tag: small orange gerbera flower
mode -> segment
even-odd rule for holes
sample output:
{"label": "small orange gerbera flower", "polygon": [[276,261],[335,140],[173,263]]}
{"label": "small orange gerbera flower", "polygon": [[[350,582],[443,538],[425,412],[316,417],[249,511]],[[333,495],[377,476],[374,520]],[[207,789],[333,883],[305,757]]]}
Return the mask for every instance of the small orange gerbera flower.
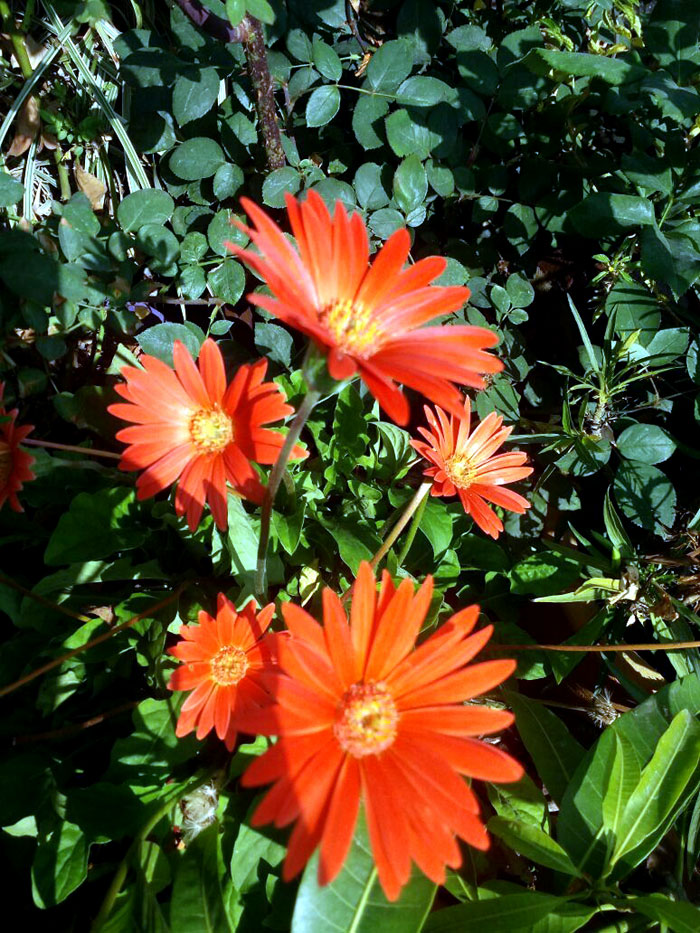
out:
{"label": "small orange gerbera flower", "polygon": [[185,663],[174,671],[167,686],[172,690],[193,691],[183,703],[175,734],[181,737],[195,730],[197,738],[201,739],[213,729],[229,750],[234,750],[237,734],[237,717],[242,713],[273,701],[263,685],[263,675],[274,669],[270,638],[262,639],[274,614],[274,603],[257,612],[257,605],[251,600],[239,613],[224,594],[219,594],[216,619],[203,611],[198,615],[199,625],[183,625],[178,632],[182,640],[168,652]]}
{"label": "small orange gerbera flower", "polygon": [[404,270],[411,243],[406,229],[395,231],[369,266],[369,241],[364,220],[355,212],[349,219],[342,203],[338,201],[332,218],[320,195],[311,190],[303,204],[287,195],[288,216],[298,249],[293,247],[276,224],[257,206],[246,198],[240,201],[256,226],[252,229],[239,225],[249,235],[259,252],[228,243],[229,248],[244,260],[263,278],[273,295],[251,294],[248,299],[310,337],[327,355],[328,372],[336,380],[346,380],[357,372],[387,414],[400,424],[407,424],[410,408],[396,381],[414,389],[448,409],[458,411],[462,398],[454,384],[483,388],[481,374],[501,371],[502,362],[484,351],[499,342],[495,332],[476,326],[420,327],[425,323],[462,307],[471,293],[467,288],[429,285],[445,270],[446,260],[440,257],[425,258]]}
{"label": "small orange gerbera flower", "polygon": [[7,412],[2,404],[5,383],[0,382],[0,417],[9,419],[0,421],[0,508],[8,501],[11,508],[18,513],[23,511],[16,494],[22,489],[23,483],[35,479],[34,473],[29,469],[36,459],[18,447],[33,429],[33,425],[16,425],[17,408]]}
{"label": "small orange gerbera flower", "polygon": [[[128,444],[120,463],[122,470],[145,470],[136,482],[139,499],[151,497],[179,479],[174,506],[178,515],[186,514],[189,527],[193,530],[198,526],[205,502],[209,505],[219,529],[227,527],[227,480],[238,494],[259,504],[265,491],[251,462],[274,464],[284,441],[284,436],[261,426],[283,419],[294,412],[286,403],[282,391],[275,383],[263,381],[267,366],[266,358],[239,368],[228,386],[220,348],[209,338],[202,345],[197,366],[185,346],[176,340],[173,352],[174,370],[158,359],[147,355],[140,357],[144,368],[126,367],[121,372],[127,382],[114,388],[128,403],[112,404],[108,409],[114,416],[136,424],[118,432],[116,438]],[[296,445],[291,457],[304,458],[307,452]]]}
{"label": "small orange gerbera flower", "polygon": [[269,680],[275,704],[241,717],[241,730],[279,736],[278,741],[249,767],[242,779],[247,786],[275,782],[252,817],[254,826],[273,821],[278,828],[297,821],[290,838],[283,876],[287,880],[299,872],[320,843],[319,883],[328,883],[338,874],[349,850],[361,802],[364,806],[372,850],[382,888],[392,901],[409,878],[412,859],[433,882],[444,883],[446,865],[457,867],[461,860],[457,837],[482,850],[490,844],[473,790],[459,775],[504,783],[520,779],[522,767],[505,752],[473,737],[498,731],[512,724],[512,713],[479,705],[462,705],[505,680],[516,668],[513,660],[496,660],[464,667],[488,642],[492,626],[470,635],[480,612],[476,605],[457,613],[414,651],[415,642],[428,612],[433,586],[430,576],[415,594],[412,582],[405,579],[397,589],[385,571],[378,597],[372,568],[365,562],[359,567],[349,622],[340,600],[329,588],[323,592],[324,628],[294,603],[282,603],[282,612],[292,636],[278,643],[278,661],[281,671]]}
{"label": "small orange gerbera flower", "polygon": [[495,539],[503,529],[503,523],[486,502],[490,502],[521,515],[530,505],[527,499],[512,490],[504,488],[505,484],[525,478],[532,473],[532,468],[524,465],[527,459],[526,453],[516,451],[494,455],[511,433],[512,427],[502,427],[503,418],[492,411],[470,434],[471,407],[467,397],[461,418],[457,419],[436,407],[437,419],[428,406],[424,408],[427,419],[433,430],[418,429],[427,442],[412,440],[410,445],[433,465],[425,470],[425,475],[433,478],[432,496],[452,496],[458,494],[466,512],[482,530]]}

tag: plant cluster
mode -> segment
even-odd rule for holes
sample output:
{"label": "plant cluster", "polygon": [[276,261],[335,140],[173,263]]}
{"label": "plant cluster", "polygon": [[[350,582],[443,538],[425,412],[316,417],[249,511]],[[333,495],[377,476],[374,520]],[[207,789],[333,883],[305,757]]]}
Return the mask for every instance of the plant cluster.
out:
{"label": "plant cluster", "polygon": [[700,414],[700,19],[694,0],[193,0],[120,4],[99,0],[0,0],[0,332],[0,611],[4,620],[0,689],[6,745],[0,765],[0,843],[25,924],[44,911],[57,929],[170,933],[275,930],[516,931],[698,930],[700,832],[700,497],[695,480]]}

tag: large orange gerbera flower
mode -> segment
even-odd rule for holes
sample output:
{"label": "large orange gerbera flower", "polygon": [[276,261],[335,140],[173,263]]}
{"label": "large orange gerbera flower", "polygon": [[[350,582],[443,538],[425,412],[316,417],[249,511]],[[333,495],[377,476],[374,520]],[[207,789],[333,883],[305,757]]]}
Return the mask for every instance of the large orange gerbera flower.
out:
{"label": "large orange gerbera flower", "polygon": [[[261,426],[283,419],[294,412],[275,383],[263,381],[267,366],[266,358],[239,368],[231,383],[227,385],[222,355],[216,343],[208,338],[202,345],[197,367],[185,346],[178,341],[173,345],[174,370],[158,359],[147,355],[140,357],[144,370],[126,366],[122,371],[126,384],[116,386],[116,391],[130,404],[116,403],[107,408],[113,415],[136,424],[117,432],[117,438],[129,444],[119,465],[124,470],[145,470],[137,481],[138,498],[144,499],[154,495],[180,478],[174,501],[178,516],[186,513],[188,525],[193,531],[199,523],[205,501],[209,504],[218,528],[227,526],[227,480],[239,495],[258,503],[262,501],[264,490],[251,463],[274,464],[284,441],[284,436]],[[291,455],[296,458],[306,457],[306,452],[296,445]]]}
{"label": "large orange gerbera flower", "polygon": [[246,262],[265,280],[273,295],[253,294],[248,299],[312,338],[318,347],[328,353],[328,370],[335,380],[346,380],[357,372],[387,414],[400,424],[408,422],[409,407],[395,381],[417,390],[449,410],[459,410],[461,396],[454,384],[483,388],[482,374],[500,371],[501,362],[484,351],[499,341],[491,330],[472,326],[420,327],[435,318],[461,308],[470,294],[468,288],[429,286],[447,267],[442,257],[424,258],[405,270],[411,240],[405,228],[393,233],[369,267],[368,230],[357,212],[349,218],[342,203],[337,201],[332,218],[320,196],[312,190],[303,204],[287,195],[288,216],[297,246],[296,250],[266,213],[246,198],[240,201],[256,226],[252,229],[242,226],[260,252],[229,244],[229,248]]}
{"label": "large orange gerbera flower", "polygon": [[242,779],[247,786],[275,782],[252,817],[256,826],[273,820],[279,828],[297,820],[290,839],[283,877],[294,877],[320,843],[319,883],[331,882],[342,867],[351,842],[361,801],[365,810],[372,850],[382,887],[389,899],[395,899],[410,876],[412,859],[435,883],[444,883],[446,867],[461,864],[456,835],[482,850],[490,844],[474,793],[460,775],[494,781],[516,781],[522,776],[522,767],[506,753],[473,737],[501,730],[512,723],[511,713],[481,705],[462,704],[501,683],[516,668],[513,660],[497,660],[464,667],[490,639],[492,626],[470,635],[480,612],[476,605],[457,613],[414,651],[414,645],[430,604],[433,580],[429,576],[414,596],[413,584],[405,579],[397,590],[385,571],[378,598],[372,568],[363,562],[357,575],[349,625],[339,597],[328,588],[323,592],[324,628],[294,603],[281,604],[291,637],[278,643],[280,672],[270,681],[276,704],[241,717],[241,730],[279,736],[278,741],[248,768]]}
{"label": "large orange gerbera flower", "polygon": [[7,412],[2,404],[5,383],[0,382],[0,417],[9,419],[0,421],[0,508],[8,501],[11,508],[18,513],[23,511],[16,494],[22,489],[23,483],[35,479],[34,473],[29,469],[36,459],[21,449],[19,445],[33,429],[33,425],[16,425],[17,408]]}
{"label": "large orange gerbera flower", "polygon": [[503,529],[503,523],[486,502],[490,502],[521,515],[530,505],[527,499],[512,490],[504,488],[505,484],[525,478],[532,473],[532,468],[524,465],[527,459],[526,453],[517,451],[494,455],[511,433],[512,427],[502,427],[503,418],[492,411],[470,434],[471,407],[467,397],[461,418],[457,419],[436,407],[437,419],[427,405],[424,410],[433,432],[423,428],[418,429],[428,443],[412,440],[411,445],[433,465],[425,470],[425,475],[433,478],[432,496],[451,496],[458,494],[465,510],[480,528],[492,537],[496,539]]}
{"label": "large orange gerbera flower", "polygon": [[257,605],[251,600],[239,613],[224,594],[219,594],[216,619],[202,611],[198,615],[199,625],[183,625],[178,632],[182,640],[168,652],[185,663],[174,671],[167,686],[173,691],[193,690],[183,704],[175,733],[179,738],[195,730],[197,738],[201,739],[213,729],[229,750],[234,750],[237,734],[237,718],[241,713],[273,701],[263,685],[263,676],[275,668],[269,639],[262,639],[274,614],[274,603],[257,612]]}

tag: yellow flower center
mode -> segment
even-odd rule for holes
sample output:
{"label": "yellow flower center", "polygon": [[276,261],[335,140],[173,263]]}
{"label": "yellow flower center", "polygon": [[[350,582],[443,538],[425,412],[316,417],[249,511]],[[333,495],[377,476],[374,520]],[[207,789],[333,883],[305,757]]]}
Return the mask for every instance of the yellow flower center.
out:
{"label": "yellow flower center", "polygon": [[372,320],[372,309],[360,304],[355,304],[350,300],[346,299],[341,301],[334,301],[325,306],[320,313],[321,322],[328,328],[339,346],[346,351],[360,355],[369,347],[376,344],[381,336],[381,330],[378,324]]}
{"label": "yellow flower center", "polygon": [[12,471],[13,460],[12,451],[10,445],[4,441],[0,441],[0,490],[6,485]]}
{"label": "yellow flower center", "polygon": [[234,435],[233,424],[229,415],[218,408],[211,409],[201,409],[192,416],[189,427],[192,440],[199,451],[203,453],[218,453],[222,451],[232,442]]}
{"label": "yellow flower center", "polygon": [[397,733],[398,713],[393,699],[384,684],[380,682],[366,684],[356,683],[347,690],[339,704],[333,729],[334,734],[343,750],[356,758],[379,754],[390,746],[394,741]]}
{"label": "yellow flower center", "polygon": [[219,686],[227,686],[237,684],[245,676],[248,666],[247,654],[241,649],[229,644],[220,650],[210,663],[212,680]]}
{"label": "yellow flower center", "polygon": [[472,485],[475,481],[478,467],[466,454],[454,454],[445,461],[444,470],[447,476],[456,487],[466,489]]}

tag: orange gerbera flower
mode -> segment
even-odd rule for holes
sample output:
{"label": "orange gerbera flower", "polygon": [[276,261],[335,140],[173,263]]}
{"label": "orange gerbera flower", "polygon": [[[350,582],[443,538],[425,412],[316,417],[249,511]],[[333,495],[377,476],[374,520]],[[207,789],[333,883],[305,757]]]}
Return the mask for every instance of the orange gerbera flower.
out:
{"label": "orange gerbera flower", "polygon": [[437,418],[427,406],[423,409],[433,432],[423,428],[418,429],[428,443],[412,440],[411,444],[418,453],[434,465],[425,470],[425,475],[433,478],[432,496],[452,496],[458,493],[465,510],[482,530],[495,539],[503,529],[503,523],[486,502],[490,502],[521,515],[530,505],[529,501],[514,491],[504,488],[505,484],[525,478],[532,473],[532,468],[524,465],[527,459],[526,453],[516,451],[494,455],[511,433],[512,427],[502,427],[503,418],[492,411],[470,434],[471,407],[467,397],[461,418],[457,419],[436,407]]}
{"label": "orange gerbera flower", "polygon": [[[275,383],[263,381],[267,366],[266,358],[240,367],[228,386],[221,352],[214,340],[208,339],[202,344],[197,367],[185,346],[177,340],[173,346],[174,370],[158,359],[147,355],[140,357],[144,370],[126,366],[122,371],[126,384],[116,386],[116,391],[130,404],[113,404],[107,409],[115,416],[135,424],[118,432],[116,438],[128,444],[120,463],[122,470],[145,470],[136,482],[139,499],[151,497],[179,479],[175,500],[177,515],[186,514],[190,530],[197,528],[206,500],[220,529],[227,527],[227,480],[238,494],[257,503],[261,502],[264,490],[250,461],[262,464],[274,464],[284,441],[284,436],[261,426],[283,419],[294,412]],[[291,457],[304,458],[307,452],[296,445]]]}
{"label": "orange gerbera flower", "polygon": [[183,625],[178,632],[182,640],[168,652],[185,663],[172,673],[168,686],[172,690],[193,690],[183,704],[175,733],[179,738],[195,730],[200,740],[213,729],[229,750],[234,750],[237,734],[237,717],[242,713],[273,701],[263,685],[263,675],[274,669],[270,638],[262,639],[274,614],[274,603],[257,612],[257,605],[251,600],[239,613],[224,594],[219,594],[216,619],[203,611],[198,615],[199,625]]}
{"label": "orange gerbera flower", "polygon": [[0,421],[0,509],[7,500],[11,508],[18,513],[24,511],[17,498],[17,492],[22,489],[23,483],[35,479],[34,473],[29,469],[36,459],[21,449],[19,445],[35,427],[31,425],[16,426],[17,408],[7,412],[2,404],[5,383],[0,382],[0,416],[9,419]]}
{"label": "orange gerbera flower", "polygon": [[464,667],[490,639],[491,625],[470,636],[480,611],[476,605],[457,613],[420,646],[412,650],[429,608],[433,586],[429,576],[416,594],[409,579],[396,588],[385,571],[378,598],[372,568],[365,561],[358,571],[349,623],[339,597],[328,588],[323,592],[324,628],[294,603],[282,603],[282,612],[292,637],[278,642],[280,672],[270,680],[276,704],[241,717],[241,730],[279,736],[278,741],[249,767],[242,779],[247,786],[275,782],[253,816],[254,826],[273,821],[279,828],[297,820],[290,838],[283,876],[286,880],[298,873],[320,843],[319,883],[328,883],[338,874],[347,855],[362,801],[380,882],[388,898],[394,900],[410,876],[412,859],[436,884],[445,882],[445,866],[458,867],[461,859],[456,835],[482,850],[490,844],[475,795],[461,776],[504,782],[519,780],[522,767],[504,751],[473,738],[509,727],[514,717],[507,711],[463,703],[503,682],[516,668],[513,660],[496,660]]}
{"label": "orange gerbera flower", "polygon": [[350,217],[339,200],[332,218],[321,197],[311,189],[304,204],[287,195],[288,215],[297,246],[296,251],[276,224],[257,206],[246,198],[240,201],[256,226],[252,229],[239,225],[250,237],[259,253],[228,243],[230,249],[244,260],[265,280],[273,295],[251,294],[248,299],[310,337],[327,355],[328,372],[336,380],[346,380],[357,372],[387,414],[400,424],[408,423],[409,405],[394,381],[415,389],[450,410],[458,410],[462,399],[454,384],[483,388],[482,374],[502,370],[502,363],[483,350],[499,342],[495,332],[476,326],[420,327],[425,323],[462,307],[471,293],[467,288],[429,286],[446,268],[446,260],[440,257],[425,258],[404,270],[410,247],[410,236],[404,228],[393,233],[369,267],[369,244],[365,223],[357,212]]}

